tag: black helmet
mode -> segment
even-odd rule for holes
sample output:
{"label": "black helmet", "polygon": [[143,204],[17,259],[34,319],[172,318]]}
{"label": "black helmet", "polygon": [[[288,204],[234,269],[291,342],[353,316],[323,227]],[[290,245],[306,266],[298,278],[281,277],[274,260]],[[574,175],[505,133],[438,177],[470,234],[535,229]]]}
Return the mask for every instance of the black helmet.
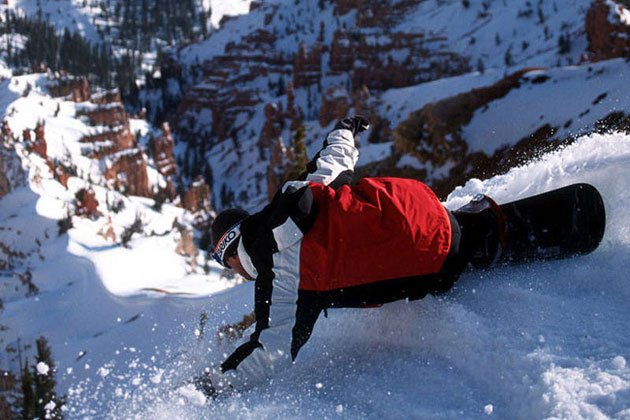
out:
{"label": "black helmet", "polygon": [[236,254],[237,250],[238,239],[240,236],[240,224],[245,218],[249,216],[248,212],[242,209],[236,208],[222,211],[215,219],[212,224],[212,240],[214,248],[213,257],[215,260],[224,266],[229,267],[225,262],[227,258]]}

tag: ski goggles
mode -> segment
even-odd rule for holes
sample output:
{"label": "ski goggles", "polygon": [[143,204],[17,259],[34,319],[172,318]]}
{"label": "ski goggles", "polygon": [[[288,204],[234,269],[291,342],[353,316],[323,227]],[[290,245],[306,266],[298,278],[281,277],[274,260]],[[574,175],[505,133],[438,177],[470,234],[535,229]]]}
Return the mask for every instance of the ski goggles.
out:
{"label": "ski goggles", "polygon": [[240,227],[241,222],[240,222],[230,228],[220,239],[217,244],[212,255],[213,259],[223,266],[223,267],[230,268],[224,261],[225,254],[230,245],[234,243],[241,236]]}

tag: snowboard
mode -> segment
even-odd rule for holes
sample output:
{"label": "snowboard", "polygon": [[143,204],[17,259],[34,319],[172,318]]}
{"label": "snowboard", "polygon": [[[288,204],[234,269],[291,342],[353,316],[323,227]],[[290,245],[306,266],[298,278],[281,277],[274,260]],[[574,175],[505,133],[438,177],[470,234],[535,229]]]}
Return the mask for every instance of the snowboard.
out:
{"label": "snowboard", "polygon": [[603,200],[596,188],[588,184],[580,183],[500,205],[487,196],[476,197],[471,203],[458,210],[470,213],[493,213],[498,226],[498,249],[490,265],[502,264],[509,265],[533,261],[563,259],[590,253],[598,247],[604,235],[606,218]]}

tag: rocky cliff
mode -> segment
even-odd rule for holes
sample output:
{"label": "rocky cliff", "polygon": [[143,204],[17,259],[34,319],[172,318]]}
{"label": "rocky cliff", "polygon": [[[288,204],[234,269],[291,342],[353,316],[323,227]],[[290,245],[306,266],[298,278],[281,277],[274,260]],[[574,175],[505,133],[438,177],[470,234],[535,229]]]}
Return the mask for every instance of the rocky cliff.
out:
{"label": "rocky cliff", "polygon": [[589,45],[586,57],[589,61],[596,61],[605,60],[618,57],[630,57],[630,11],[623,5],[611,0],[595,0],[592,4],[587,13],[585,21],[585,26]]}
{"label": "rocky cliff", "polygon": [[[264,26],[226,44],[223,52],[201,63],[202,76],[185,94],[176,114],[171,120],[174,130],[184,138],[202,138],[208,148],[240,131],[254,115],[257,107],[263,107],[270,102],[264,98],[274,98],[276,105],[284,104],[286,110],[291,108],[287,81],[291,80],[293,90],[308,96],[306,110],[303,105],[295,107],[295,114],[309,117],[320,115],[323,125],[340,116],[347,107],[338,103],[332,104],[328,79],[334,78],[343,82],[342,86],[351,93],[365,88],[381,90],[409,85],[470,71],[468,59],[448,50],[443,37],[418,29],[414,32],[393,29],[397,22],[403,21],[405,12],[417,2],[397,2],[394,7],[382,7],[367,12],[360,2],[338,2],[334,3],[335,13],[347,21],[353,10],[356,15],[352,28],[338,29],[326,28],[327,22],[321,21],[312,31],[317,34],[315,41],[310,41],[306,24],[300,23],[297,16],[287,16],[283,10],[273,5],[257,4],[256,8],[264,13]],[[163,73],[167,74],[173,67],[171,60],[164,60]],[[300,37],[300,30],[306,38],[296,44],[286,41]],[[265,140],[266,147],[271,148],[273,141]],[[325,87],[327,94],[321,94]]]}
{"label": "rocky cliff", "polygon": [[62,77],[58,77],[48,84],[48,88],[51,96],[62,98],[66,100],[77,102],[84,102],[90,100],[90,90],[88,81],[86,77],[76,77],[65,75]]}
{"label": "rocky cliff", "polygon": [[[66,92],[80,92],[84,94],[90,91],[86,79],[66,78],[51,82],[47,87],[58,96],[62,96],[67,99],[70,97],[80,102],[76,107],[76,116],[92,127],[92,132],[82,137],[80,142],[84,144],[81,151],[87,157],[101,161],[102,171],[112,188],[116,188],[129,194],[149,197],[153,196],[149,186],[145,155],[138,147],[137,141],[130,128],[129,117],[124,108],[119,92],[116,90],[100,92],[86,98],[79,95],[72,95]],[[60,181],[66,179],[64,168],[58,167],[54,171],[59,174]]]}
{"label": "rocky cliff", "polygon": [[[260,203],[277,182],[272,174],[282,172],[283,159],[278,158],[281,143],[288,147],[298,127],[306,125],[306,145],[311,154],[333,122],[355,112],[365,115],[373,122],[367,143],[394,142],[394,154],[383,156],[378,166],[372,157],[365,174],[386,173],[369,167],[394,165],[394,172],[423,177],[395,162],[404,154],[431,173],[470,156],[458,131],[467,124],[464,117],[494,101],[483,99],[484,91],[474,93],[482,98],[452,98],[420,112],[426,101],[419,97],[417,109],[405,109],[405,113],[383,112],[386,108],[401,105],[390,94],[386,105],[381,98],[391,91],[436,82],[433,89],[440,91],[439,82],[453,76],[494,73],[486,82],[487,92],[501,90],[497,80],[531,66],[550,67],[576,64],[581,59],[594,61],[625,54],[625,15],[612,0],[575,0],[569,8],[554,2],[431,2],[416,0],[285,2],[271,0],[251,3],[250,14],[223,19],[219,28],[205,40],[169,50],[158,58],[161,93],[172,99],[181,93],[181,100],[174,113],[162,106],[173,136],[179,143],[176,160],[188,181],[202,174],[221,205]],[[118,111],[92,100],[98,107],[84,109],[83,117],[105,127],[100,113]],[[557,123],[534,125],[524,138],[540,138],[556,131]],[[415,119],[427,122],[426,132],[416,138],[412,124]],[[161,173],[167,173],[176,159],[159,164]],[[103,144],[103,156],[121,149]],[[435,94],[435,101],[452,95],[447,91]],[[402,124],[410,110],[420,113]],[[393,150],[383,145],[382,154]]]}
{"label": "rocky cliff", "polygon": [[[264,30],[256,30],[237,43],[232,41],[226,45],[224,54],[203,62],[201,82],[193,86],[184,96],[172,121],[173,125],[184,139],[201,136],[205,141],[210,143],[224,140],[243,126],[243,122],[252,116],[255,106],[262,102],[261,88],[249,83],[258,78],[266,78],[272,76],[286,75],[286,68],[290,63],[290,58],[275,49],[276,36]],[[243,116],[239,123],[239,115]]]}
{"label": "rocky cliff", "polygon": [[170,128],[168,123],[164,122],[161,127],[161,134],[153,139],[153,154],[155,163],[158,170],[164,176],[174,175],[177,171],[177,165],[173,154],[174,146],[174,139],[172,138]]}

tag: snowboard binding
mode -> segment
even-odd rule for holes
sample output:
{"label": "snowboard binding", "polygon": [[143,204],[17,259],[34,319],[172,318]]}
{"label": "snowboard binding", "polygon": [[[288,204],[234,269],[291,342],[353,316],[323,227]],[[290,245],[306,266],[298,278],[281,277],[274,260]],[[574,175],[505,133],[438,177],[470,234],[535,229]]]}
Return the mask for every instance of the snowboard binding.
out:
{"label": "snowboard binding", "polygon": [[496,264],[500,261],[508,246],[509,229],[507,219],[500,206],[489,196],[477,193],[469,203],[453,212],[462,229],[461,250],[475,268],[486,268]]}

